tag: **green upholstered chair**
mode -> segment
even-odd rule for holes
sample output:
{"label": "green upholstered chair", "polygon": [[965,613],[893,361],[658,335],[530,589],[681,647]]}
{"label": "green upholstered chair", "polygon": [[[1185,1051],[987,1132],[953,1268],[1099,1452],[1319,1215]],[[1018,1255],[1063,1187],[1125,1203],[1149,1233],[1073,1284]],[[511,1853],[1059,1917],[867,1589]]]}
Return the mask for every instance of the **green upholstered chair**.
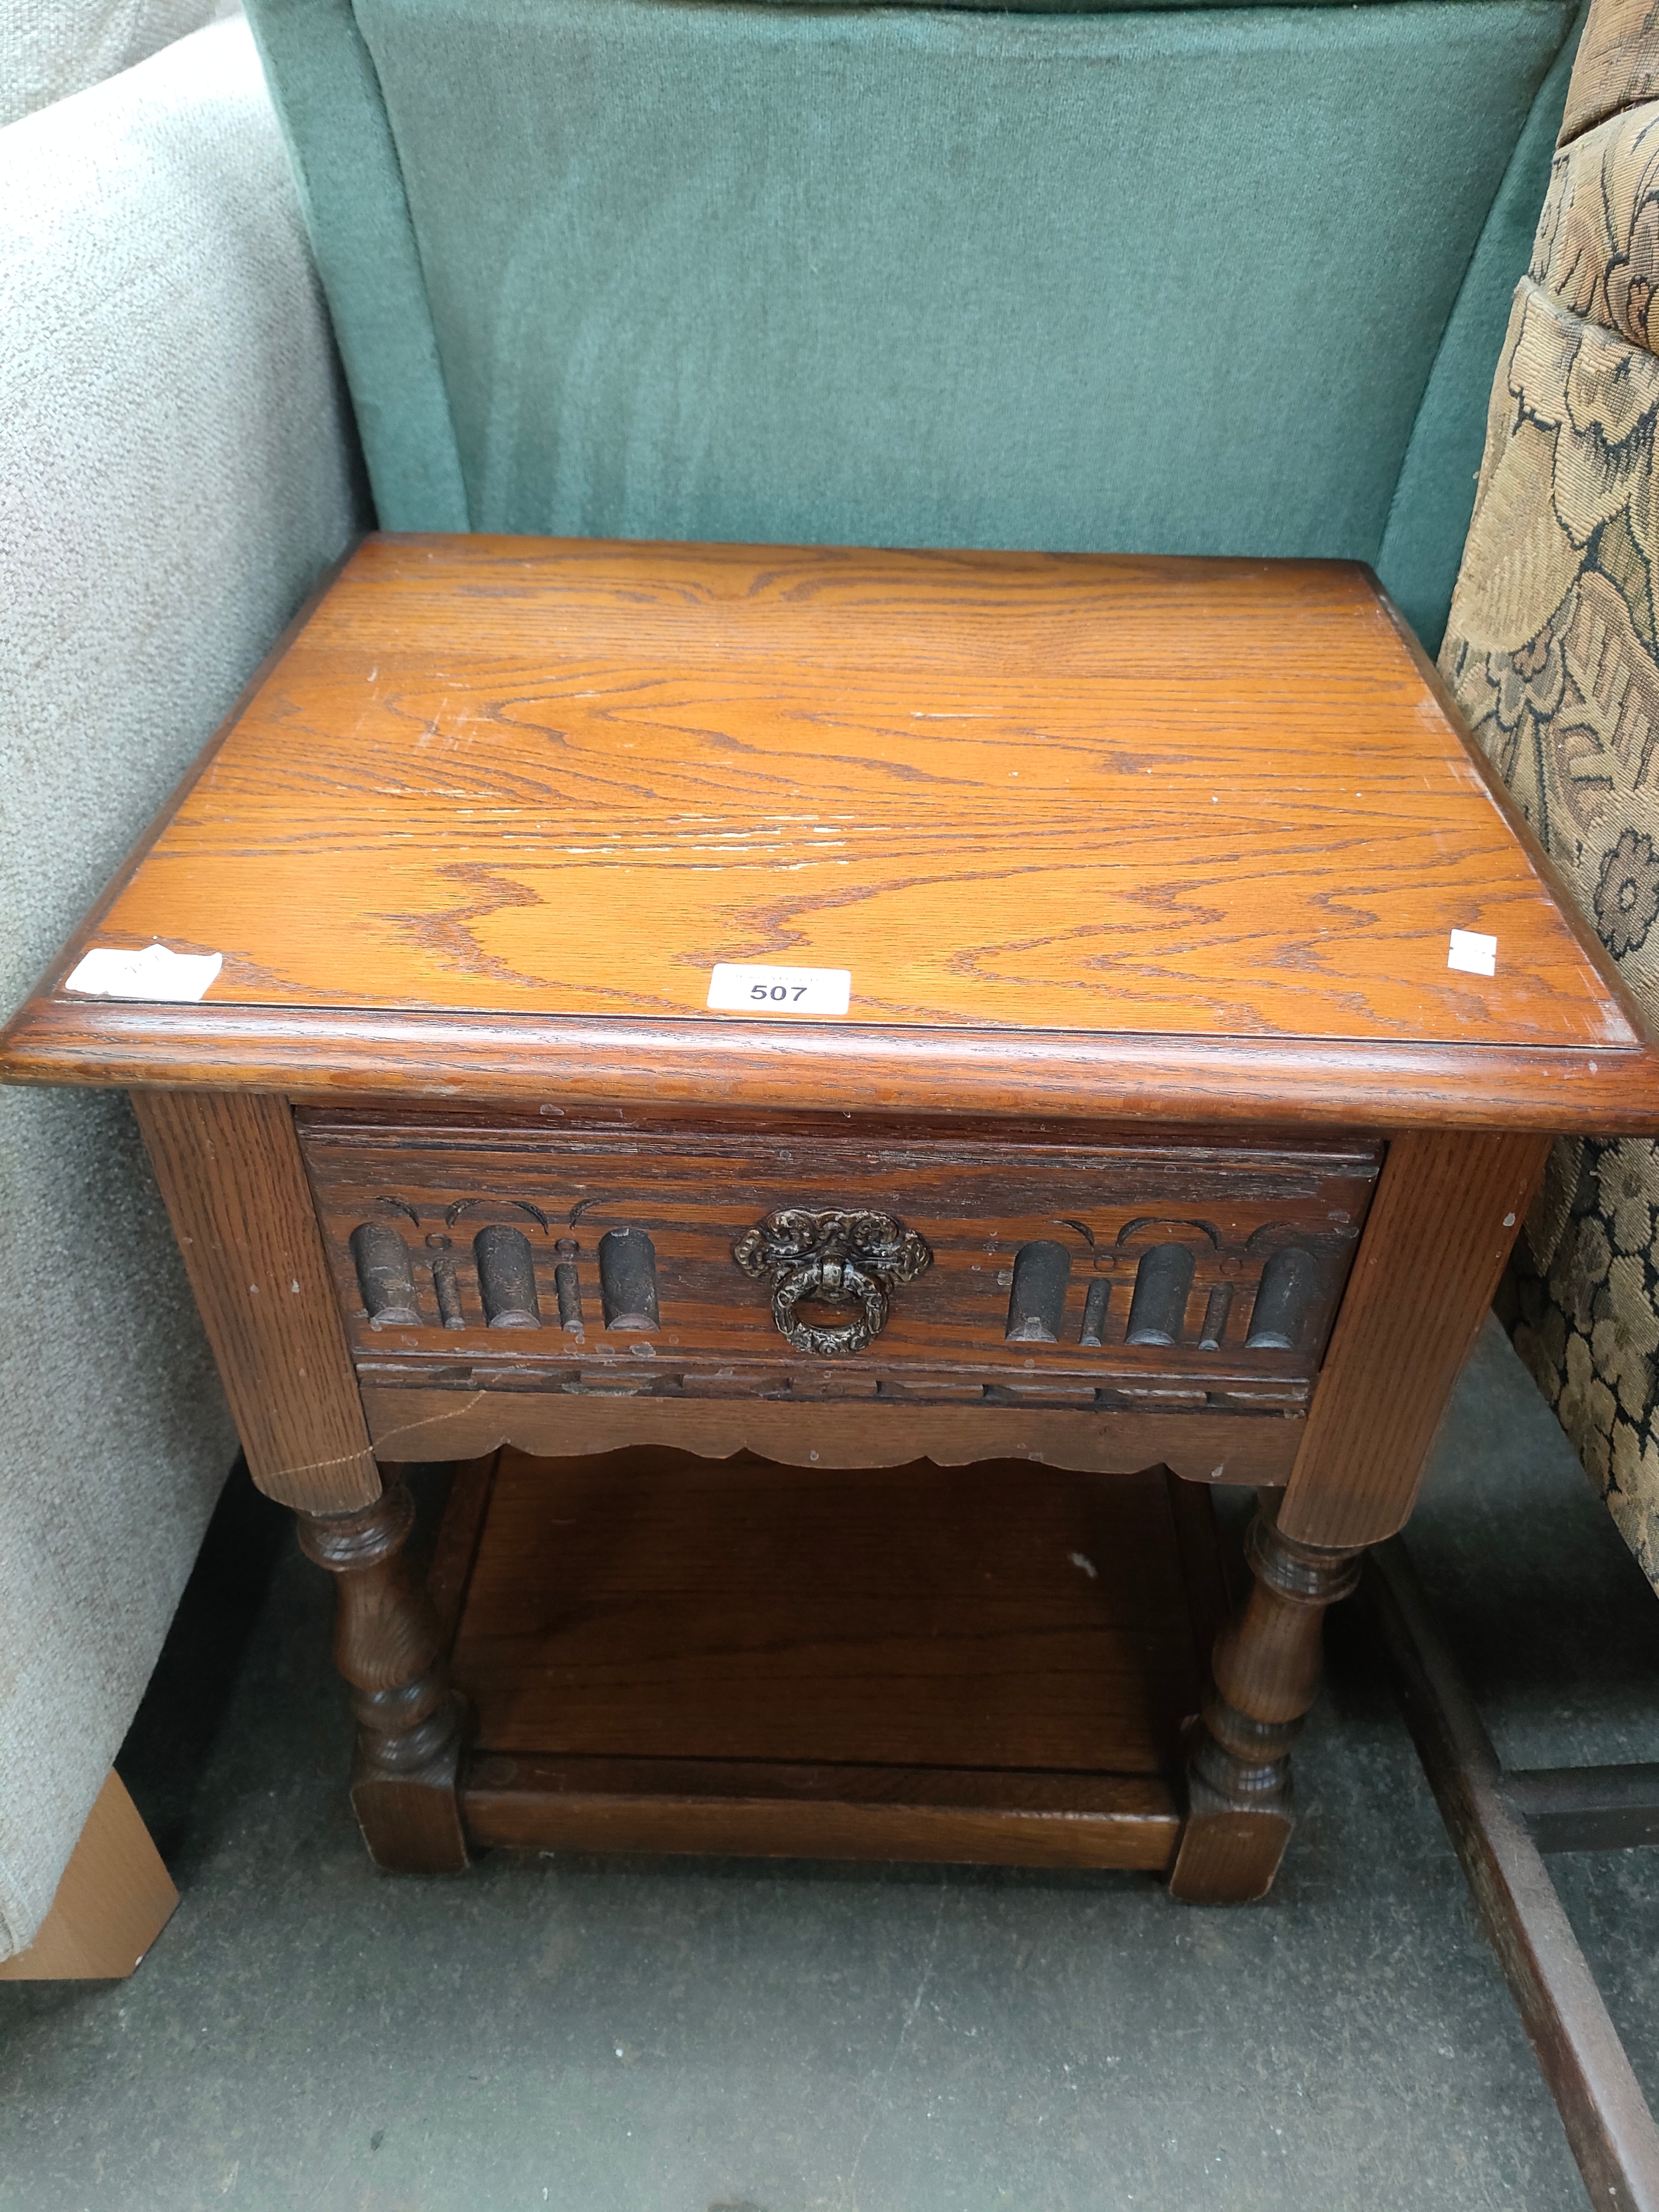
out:
{"label": "green upholstered chair", "polygon": [[1431,647],[1438,644],[1472,503],[1492,366],[1547,182],[1578,20],[1573,0],[1376,0],[1363,5],[1117,10],[725,4],[725,0],[251,0],[250,11],[292,149],[385,527],[594,535],[1353,556],[1374,562]]}
{"label": "green upholstered chair", "polygon": [[[1659,261],[1658,49],[1641,0],[1599,0],[1551,179],[1583,15],[1567,0],[1407,0],[1250,9],[729,4],[729,0],[248,0],[300,179],[385,527],[678,538],[1350,556],[1372,562],[1431,651],[1438,649],[1474,503],[1495,360],[1483,493],[1444,660],[1468,714],[1650,1005],[1659,977],[1652,457],[1659,385],[1645,315]],[[1565,1147],[1530,1237],[1517,1339],[1659,1578],[1654,1231],[1659,1148],[1633,1144]],[[1538,256],[1503,333],[1547,189]]]}

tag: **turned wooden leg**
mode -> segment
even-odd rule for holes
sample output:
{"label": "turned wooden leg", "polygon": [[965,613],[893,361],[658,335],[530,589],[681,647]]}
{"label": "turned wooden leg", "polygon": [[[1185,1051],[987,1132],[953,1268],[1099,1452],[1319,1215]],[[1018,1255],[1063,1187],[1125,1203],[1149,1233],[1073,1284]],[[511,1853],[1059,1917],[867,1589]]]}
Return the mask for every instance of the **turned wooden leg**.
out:
{"label": "turned wooden leg", "polygon": [[1255,1579],[1248,1601],[1217,1638],[1212,1663],[1213,1683],[1188,1742],[1189,1810],[1171,1881],[1173,1895],[1194,1903],[1242,1903],[1264,1895],[1274,1879],[1293,1824],[1289,1753],[1319,1686],[1322,1669],[1322,1627],[1325,1608],[1355,1589],[1362,1553],[1316,1548],[1286,1538],[1276,1525],[1276,1504],[1264,1499],[1247,1535],[1246,1553]]}
{"label": "turned wooden leg", "polygon": [[1216,1643],[1212,1688],[1188,1741],[1189,1812],[1170,1885],[1176,1896],[1192,1902],[1245,1902],[1271,1887],[1291,1827],[1288,1753],[1316,1691],[1322,1668],[1321,1625],[1326,1607],[1354,1588],[1363,1548],[1395,1533],[1408,1518],[1433,1433],[1476,1334],[1548,1152],[1547,1140],[1534,1134],[1455,1130],[1406,1131],[1393,1137],[1316,1392],[1290,1484],[1280,1502],[1265,1501],[1248,1540],[1254,1584],[1248,1603]]}
{"label": "turned wooden leg", "polygon": [[469,1864],[457,1793],[459,1758],[464,1730],[464,1706],[449,1683],[438,1619],[425,1586],[412,1574],[404,1548],[415,1516],[412,1501],[402,1480],[392,1477],[374,1503],[350,1513],[298,1516],[300,1542],[307,1556],[336,1577],[338,1603],[334,1644],[335,1664],[350,1685],[359,1733],[351,1788],[353,1805],[372,1858],[385,1869],[403,1872],[455,1872]]}

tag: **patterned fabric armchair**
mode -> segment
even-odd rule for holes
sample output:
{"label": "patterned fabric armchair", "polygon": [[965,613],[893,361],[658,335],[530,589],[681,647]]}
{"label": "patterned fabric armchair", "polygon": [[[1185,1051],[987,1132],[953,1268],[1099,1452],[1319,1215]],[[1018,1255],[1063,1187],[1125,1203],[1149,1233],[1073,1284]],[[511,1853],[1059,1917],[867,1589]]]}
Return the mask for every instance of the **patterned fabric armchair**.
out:
{"label": "patterned fabric armchair", "polygon": [[[1659,31],[1648,0],[1595,0],[1578,54],[1529,270],[1517,286],[1492,396],[1476,507],[1440,660],[1470,723],[1638,999],[1659,1018],[1659,488],[1654,465],[1659,394]],[[1518,1348],[1557,1412],[1650,1580],[1659,1584],[1659,1142],[1560,1142],[1511,1271],[1507,1315]]]}

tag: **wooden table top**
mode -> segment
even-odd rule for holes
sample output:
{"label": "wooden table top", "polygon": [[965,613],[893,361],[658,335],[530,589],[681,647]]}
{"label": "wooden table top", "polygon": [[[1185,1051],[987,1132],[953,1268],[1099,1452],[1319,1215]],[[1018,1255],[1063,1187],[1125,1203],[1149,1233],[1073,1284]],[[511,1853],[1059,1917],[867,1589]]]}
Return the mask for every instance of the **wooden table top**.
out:
{"label": "wooden table top", "polygon": [[[21,1080],[267,1085],[290,1091],[1165,1115],[1629,1129],[1659,1127],[1659,1061],[1629,999],[1366,570],[1352,565],[382,536],[363,544],[270,662],[137,859],[0,1045],[0,1070]],[[62,982],[85,947],[151,944],[223,958],[201,1004],[164,1005],[67,993]],[[723,963],[847,971],[845,1018],[708,1011],[711,970]],[[1492,975],[1448,966],[1452,931],[1496,939]]]}

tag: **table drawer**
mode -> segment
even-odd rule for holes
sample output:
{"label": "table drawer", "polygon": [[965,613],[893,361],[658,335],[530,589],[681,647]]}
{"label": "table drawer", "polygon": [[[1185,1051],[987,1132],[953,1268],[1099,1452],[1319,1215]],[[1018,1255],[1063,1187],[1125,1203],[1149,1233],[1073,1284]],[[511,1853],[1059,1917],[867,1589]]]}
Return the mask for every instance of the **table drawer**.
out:
{"label": "table drawer", "polygon": [[1382,1146],[1364,1139],[1241,1142],[1224,1136],[1091,1133],[1088,1142],[1027,1130],[933,1131],[811,1121],[756,1129],[633,1121],[558,1127],[301,1110],[299,1127],[351,1349],[365,1381],[699,1396],[789,1395],[1296,1409],[1307,1400],[1373,1189]]}

